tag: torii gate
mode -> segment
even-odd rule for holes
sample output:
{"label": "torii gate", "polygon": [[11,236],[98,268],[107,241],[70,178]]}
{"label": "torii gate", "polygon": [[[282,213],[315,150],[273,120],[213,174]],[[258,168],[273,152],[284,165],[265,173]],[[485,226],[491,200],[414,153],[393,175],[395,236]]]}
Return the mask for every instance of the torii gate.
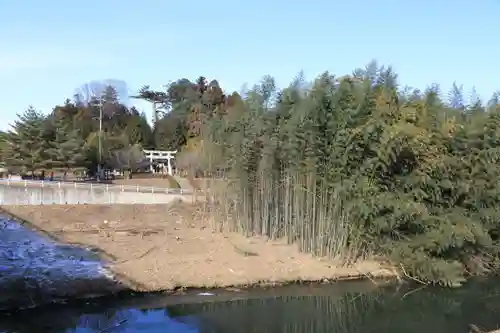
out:
{"label": "torii gate", "polygon": [[175,158],[174,154],[175,155],[178,151],[170,151],[148,150],[143,150],[144,153],[146,158],[149,159],[150,163],[150,171],[154,173],[155,172],[153,166],[153,161],[159,160],[163,161],[167,160],[167,170],[168,174],[172,176],[173,174],[173,170],[171,160]]}

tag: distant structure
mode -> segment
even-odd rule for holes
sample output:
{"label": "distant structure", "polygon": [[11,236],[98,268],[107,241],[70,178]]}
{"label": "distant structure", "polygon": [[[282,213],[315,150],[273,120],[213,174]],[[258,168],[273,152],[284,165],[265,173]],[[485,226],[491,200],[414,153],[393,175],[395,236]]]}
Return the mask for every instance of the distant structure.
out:
{"label": "distant structure", "polygon": [[155,166],[159,166],[159,168],[163,173],[166,167],[167,174],[173,176],[172,158],[173,160],[177,151],[171,151],[149,150],[143,150],[145,157],[149,160],[150,164],[150,171],[156,174],[156,170]]}

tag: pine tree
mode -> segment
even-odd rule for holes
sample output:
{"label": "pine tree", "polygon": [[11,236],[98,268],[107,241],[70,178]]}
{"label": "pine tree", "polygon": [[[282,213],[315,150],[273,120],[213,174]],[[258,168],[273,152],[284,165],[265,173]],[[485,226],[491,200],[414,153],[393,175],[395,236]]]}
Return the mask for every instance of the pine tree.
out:
{"label": "pine tree", "polygon": [[454,109],[460,110],[464,110],[465,108],[465,104],[463,94],[463,85],[457,86],[459,85],[455,82],[454,82],[451,89],[449,93],[449,106]]}
{"label": "pine tree", "polygon": [[469,104],[467,108],[467,112],[471,115],[484,112],[483,104],[475,88],[473,88],[470,94],[470,99]]}
{"label": "pine tree", "polygon": [[29,107],[23,114],[19,115],[17,119],[12,126],[12,130],[7,133],[7,141],[9,142],[8,155],[6,158],[6,165],[21,172],[29,172],[33,175],[35,171],[41,171],[49,169],[55,164],[49,152],[50,148],[49,142],[50,136],[50,132],[47,126],[46,117],[32,107]]}
{"label": "pine tree", "polygon": [[65,178],[67,172],[72,169],[86,166],[87,154],[85,146],[85,142],[81,137],[78,129],[72,129],[70,125],[65,123],[63,119],[60,119],[55,122],[54,127],[55,127],[54,140],[50,142],[51,148],[49,152],[54,162],[54,166],[63,170]]}
{"label": "pine tree", "polygon": [[154,144],[154,139],[152,130],[148,123],[144,114],[140,115],[133,115],[129,116],[126,124],[125,131],[128,138],[130,144],[139,144],[145,148],[151,148]]}

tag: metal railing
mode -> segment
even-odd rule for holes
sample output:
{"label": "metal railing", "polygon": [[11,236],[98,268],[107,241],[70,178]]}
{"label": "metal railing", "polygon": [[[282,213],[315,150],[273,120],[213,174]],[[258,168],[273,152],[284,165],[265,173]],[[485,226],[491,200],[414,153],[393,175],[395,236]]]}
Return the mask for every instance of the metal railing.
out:
{"label": "metal railing", "polygon": [[110,184],[94,183],[72,182],[46,181],[26,180],[22,180],[0,179],[0,186],[26,187],[28,188],[32,187],[41,188],[47,187],[52,188],[71,188],[95,190],[129,192],[154,193],[188,195],[201,190],[196,190],[194,191],[189,189],[175,188],[152,187],[136,185],[124,185]]}
{"label": "metal railing", "polygon": [[164,188],[133,185],[123,185],[68,182],[22,180],[0,179],[0,204],[5,205],[29,205],[52,204],[150,204],[167,203],[179,197],[189,196],[202,191],[173,188]]}

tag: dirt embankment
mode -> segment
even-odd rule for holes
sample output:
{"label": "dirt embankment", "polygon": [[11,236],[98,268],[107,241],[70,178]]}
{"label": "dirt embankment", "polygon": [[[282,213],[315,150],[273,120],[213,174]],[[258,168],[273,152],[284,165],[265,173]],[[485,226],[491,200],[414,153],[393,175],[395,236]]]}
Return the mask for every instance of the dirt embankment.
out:
{"label": "dirt embankment", "polygon": [[368,276],[377,277],[392,277],[394,273],[375,262],[363,262],[351,267],[343,267],[339,264],[325,259],[316,258],[298,251],[298,247],[257,237],[246,238],[238,234],[213,232],[209,226],[201,208],[195,205],[177,203],[172,205],[57,205],[35,206],[4,206],[3,209],[63,242],[98,248],[109,262],[109,267],[132,288],[139,291],[169,290],[180,287],[209,287],[244,286],[265,283],[284,283],[296,281],[307,281],[336,280]]}

